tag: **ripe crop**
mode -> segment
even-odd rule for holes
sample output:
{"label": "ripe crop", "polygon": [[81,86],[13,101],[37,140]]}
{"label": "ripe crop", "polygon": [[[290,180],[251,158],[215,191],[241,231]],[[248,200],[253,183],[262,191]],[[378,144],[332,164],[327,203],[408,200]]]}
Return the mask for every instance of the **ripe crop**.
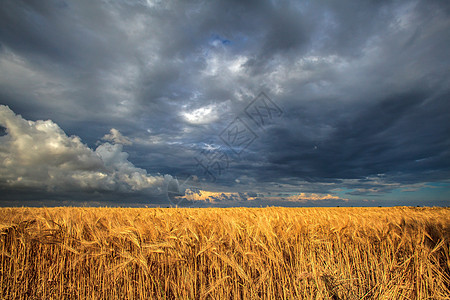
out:
{"label": "ripe crop", "polygon": [[0,272],[0,299],[450,299],[450,208],[272,208],[210,208],[206,209],[182,208],[165,209],[159,208],[0,208]]}

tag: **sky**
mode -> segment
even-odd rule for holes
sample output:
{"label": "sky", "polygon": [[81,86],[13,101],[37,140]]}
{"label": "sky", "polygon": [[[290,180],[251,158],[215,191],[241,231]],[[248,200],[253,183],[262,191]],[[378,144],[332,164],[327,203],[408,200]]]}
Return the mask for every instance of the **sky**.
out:
{"label": "sky", "polygon": [[239,206],[449,206],[450,200],[450,2],[442,0],[404,1],[160,1],[156,0],[116,1],[38,1],[4,0],[0,3],[0,206],[169,206],[216,207]]}

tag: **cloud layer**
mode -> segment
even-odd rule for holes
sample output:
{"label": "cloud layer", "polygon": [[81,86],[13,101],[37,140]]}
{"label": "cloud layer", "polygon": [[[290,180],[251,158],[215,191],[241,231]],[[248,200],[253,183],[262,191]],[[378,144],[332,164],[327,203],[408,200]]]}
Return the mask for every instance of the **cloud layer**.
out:
{"label": "cloud layer", "polygon": [[[285,198],[303,193],[336,196],[356,205],[375,200],[377,204],[415,203],[444,205],[450,200],[450,59],[450,5],[448,1],[432,0],[368,1],[133,1],[71,1],[57,0],[44,2],[5,0],[0,6],[0,102],[23,116],[23,120],[3,108],[3,115],[21,125],[4,135],[2,183],[11,194],[20,191],[19,186],[44,187],[48,190],[136,191],[137,198],[148,199],[141,191],[154,190],[164,179],[161,173],[181,178],[206,175],[197,161],[217,149],[229,156],[226,169],[215,175],[215,181],[207,176],[203,186],[205,190],[233,193],[283,194]],[[261,91],[266,93],[282,111],[282,116],[263,128],[252,121],[244,110]],[[237,117],[257,136],[239,156],[227,147],[220,135]],[[321,202],[331,205],[332,198]],[[32,151],[35,142],[39,147]]]}

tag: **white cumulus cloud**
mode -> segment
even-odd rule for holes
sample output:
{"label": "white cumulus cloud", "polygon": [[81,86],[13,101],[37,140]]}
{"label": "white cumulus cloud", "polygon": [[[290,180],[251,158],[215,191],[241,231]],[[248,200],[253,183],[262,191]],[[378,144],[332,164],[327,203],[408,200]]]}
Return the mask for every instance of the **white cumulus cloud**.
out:
{"label": "white cumulus cloud", "polygon": [[117,144],[103,143],[94,150],[82,143],[78,136],[68,136],[57,124],[50,120],[29,121],[14,113],[8,106],[0,105],[0,125],[6,128],[6,134],[0,137],[0,186],[5,187],[44,188],[50,191],[71,191],[75,190],[94,191],[118,191],[125,192],[138,191],[159,192],[164,182],[164,177],[160,175],[154,176],[147,174],[146,170],[134,166],[128,159],[128,153],[123,152],[122,144],[127,144],[127,139],[120,134],[120,132],[111,130],[110,139]]}
{"label": "white cumulus cloud", "polygon": [[112,128],[110,131],[110,133],[105,135],[101,140],[110,141],[116,144],[128,145],[132,145],[132,141],[128,138],[122,135],[118,129]]}

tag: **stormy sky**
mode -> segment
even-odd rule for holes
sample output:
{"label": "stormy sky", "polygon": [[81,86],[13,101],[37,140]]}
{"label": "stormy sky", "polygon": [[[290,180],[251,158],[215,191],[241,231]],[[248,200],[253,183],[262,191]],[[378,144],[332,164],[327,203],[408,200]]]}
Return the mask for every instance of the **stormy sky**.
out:
{"label": "stormy sky", "polygon": [[5,0],[0,2],[0,206],[106,205],[153,206],[185,205],[196,206],[335,206],[450,205],[450,2],[442,0],[404,1],[109,1],[33,1]]}

